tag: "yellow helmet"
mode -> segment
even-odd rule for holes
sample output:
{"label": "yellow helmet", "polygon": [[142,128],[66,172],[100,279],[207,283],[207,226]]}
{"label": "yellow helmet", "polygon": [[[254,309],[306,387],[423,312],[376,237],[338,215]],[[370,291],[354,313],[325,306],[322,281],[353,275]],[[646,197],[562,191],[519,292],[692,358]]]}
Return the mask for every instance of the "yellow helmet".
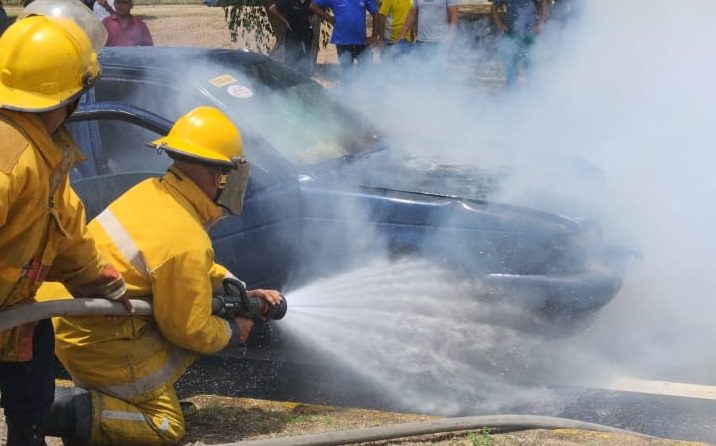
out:
{"label": "yellow helmet", "polygon": [[28,112],[38,112],[52,110],[63,106],[72,101],[93,85],[100,73],[100,66],[91,41],[81,27],[71,19],[65,17],[27,16],[17,21],[7,29],[0,39],[0,108],[10,109]]}
{"label": "yellow helmet", "polygon": [[239,131],[230,119],[221,111],[215,107],[205,106],[200,106],[180,117],[173,126],[167,136],[151,142],[148,146],[195,160],[201,163],[211,164],[233,168],[236,168],[236,159],[243,157],[243,143]]}

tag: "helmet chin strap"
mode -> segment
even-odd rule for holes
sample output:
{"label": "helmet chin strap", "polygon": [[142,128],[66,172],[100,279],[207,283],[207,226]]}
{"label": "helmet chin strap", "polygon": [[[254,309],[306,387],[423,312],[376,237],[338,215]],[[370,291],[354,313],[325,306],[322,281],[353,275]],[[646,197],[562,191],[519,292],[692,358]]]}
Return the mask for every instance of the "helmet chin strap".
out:
{"label": "helmet chin strap", "polygon": [[67,115],[68,117],[72,115],[77,109],[80,101],[78,97],[77,99],[76,99],[65,106],[66,107]]}
{"label": "helmet chin strap", "polygon": [[77,99],[65,105],[64,108],[66,114],[65,118],[65,122],[78,108],[80,101],[78,97]]}

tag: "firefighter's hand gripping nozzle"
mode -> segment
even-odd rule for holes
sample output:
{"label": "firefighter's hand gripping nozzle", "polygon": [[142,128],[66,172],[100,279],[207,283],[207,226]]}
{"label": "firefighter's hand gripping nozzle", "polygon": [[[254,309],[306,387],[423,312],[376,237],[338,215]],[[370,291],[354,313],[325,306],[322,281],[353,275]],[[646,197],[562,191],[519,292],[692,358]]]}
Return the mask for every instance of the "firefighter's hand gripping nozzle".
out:
{"label": "firefighter's hand gripping nozzle", "polygon": [[286,298],[282,295],[281,303],[274,306],[262,299],[248,296],[246,289],[241,281],[230,279],[224,279],[224,288],[225,294],[220,296],[215,296],[212,301],[212,313],[225,318],[244,317],[259,322],[270,320],[277,320],[281,319],[285,316],[287,309]]}

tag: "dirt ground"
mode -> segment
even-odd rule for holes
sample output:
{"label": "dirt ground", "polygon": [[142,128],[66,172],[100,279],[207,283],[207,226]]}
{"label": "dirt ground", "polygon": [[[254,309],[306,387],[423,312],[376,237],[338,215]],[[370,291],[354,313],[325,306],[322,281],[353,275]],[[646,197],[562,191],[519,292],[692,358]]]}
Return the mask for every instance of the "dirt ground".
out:
{"label": "dirt ground", "polygon": [[[187,417],[187,433],[180,445],[193,446],[234,443],[242,441],[296,436],[367,428],[400,423],[411,423],[438,419],[427,415],[393,413],[355,408],[346,408],[205,395],[189,398],[195,405],[195,412]],[[376,442],[360,443],[364,446],[427,446],[596,446],[696,446],[705,444],[661,439],[645,439],[634,436],[565,429],[559,430],[533,430],[501,434],[493,434],[483,430],[431,435]],[[62,446],[60,439],[47,437],[47,446]],[[3,444],[6,437],[4,423],[0,423],[0,438]]]}
{"label": "dirt ground", "polygon": [[[357,429],[400,423],[409,423],[438,419],[427,415],[393,413],[362,409],[333,407],[313,405],[220,397],[204,395],[190,399],[197,405],[197,412],[187,420],[188,426],[185,444],[192,445],[228,443],[242,440],[292,436]],[[362,445],[390,445],[411,446],[430,445],[453,446],[578,446],[667,446],[700,444],[658,439],[644,439],[633,436],[563,429],[554,431],[544,430],[534,430],[496,435],[485,431],[476,431],[431,435],[386,441],[366,443]]]}
{"label": "dirt ground", "polygon": [[[196,412],[187,418],[187,432],[182,444],[214,444],[236,442],[241,440],[288,436],[363,428],[384,425],[435,419],[424,415],[391,413],[353,408],[342,408],[202,395],[190,398],[195,404]],[[234,48],[245,48],[244,42],[231,43],[222,8],[208,8],[202,5],[154,5],[150,6],[135,6],[134,13],[146,21],[157,46],[188,46]],[[491,434],[487,432],[466,432],[455,434],[427,436],[369,444],[410,446],[415,445],[432,445],[511,446],[518,445],[531,446],[574,445],[597,446],[685,445],[690,443],[656,439],[650,440],[629,436],[569,430],[548,431],[544,430],[534,430],[517,433],[505,434]],[[318,64],[336,63],[335,48],[331,46],[319,54]],[[58,446],[62,443],[57,439],[48,439],[49,446]],[[0,423],[0,438],[5,438],[4,423]],[[8,7],[10,15],[17,14],[18,8]]]}

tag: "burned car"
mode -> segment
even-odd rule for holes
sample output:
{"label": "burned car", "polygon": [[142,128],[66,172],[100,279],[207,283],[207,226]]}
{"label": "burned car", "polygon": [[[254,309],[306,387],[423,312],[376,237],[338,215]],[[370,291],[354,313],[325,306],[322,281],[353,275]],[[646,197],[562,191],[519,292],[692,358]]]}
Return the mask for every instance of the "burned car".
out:
{"label": "burned car", "polygon": [[[171,161],[146,147],[145,143],[168,131],[174,119],[199,104],[220,107],[241,129],[252,170],[242,215],[224,218],[211,231],[217,260],[247,282],[249,287],[270,287],[286,291],[310,282],[313,278],[352,268],[377,246],[391,256],[423,256],[451,265],[480,280],[490,295],[512,299],[557,324],[594,313],[610,301],[620,288],[623,271],[607,258],[607,251],[594,227],[563,216],[535,209],[488,201],[489,191],[499,183],[501,174],[440,166],[428,170],[416,168],[415,160],[389,144],[368,118],[344,106],[318,83],[265,56],[241,50],[139,47],[135,48],[106,48],[101,55],[103,74],[96,87],[84,96],[79,110],[73,115],[70,129],[88,159],[71,171],[72,182],[87,206],[90,219],[140,179],[162,174]],[[444,190],[444,184],[470,183],[471,197]]]}

